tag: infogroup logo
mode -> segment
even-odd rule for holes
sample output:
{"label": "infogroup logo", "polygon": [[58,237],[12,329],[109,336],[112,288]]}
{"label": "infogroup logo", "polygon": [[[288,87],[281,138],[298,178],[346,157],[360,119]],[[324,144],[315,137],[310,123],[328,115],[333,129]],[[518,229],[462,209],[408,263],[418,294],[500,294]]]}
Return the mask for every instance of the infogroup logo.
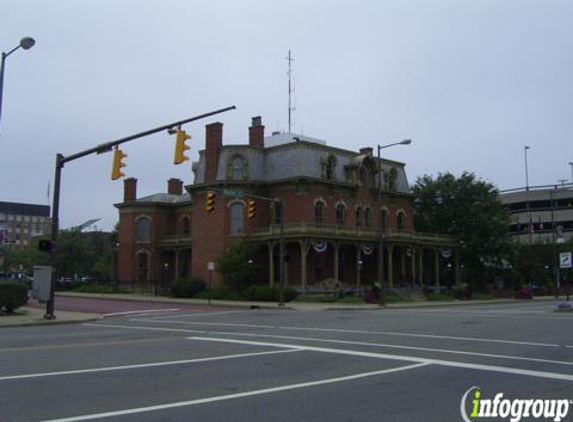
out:
{"label": "infogroup logo", "polygon": [[[572,400],[566,399],[510,399],[504,398],[504,393],[495,393],[492,399],[483,398],[481,389],[474,385],[463,394],[460,405],[460,411],[464,422],[475,422],[483,418],[495,418],[508,419],[512,422],[520,422],[523,418],[527,418],[551,420],[555,422],[560,422],[566,417],[573,402]],[[468,416],[468,408],[472,410]],[[467,402],[471,399],[471,403]]]}

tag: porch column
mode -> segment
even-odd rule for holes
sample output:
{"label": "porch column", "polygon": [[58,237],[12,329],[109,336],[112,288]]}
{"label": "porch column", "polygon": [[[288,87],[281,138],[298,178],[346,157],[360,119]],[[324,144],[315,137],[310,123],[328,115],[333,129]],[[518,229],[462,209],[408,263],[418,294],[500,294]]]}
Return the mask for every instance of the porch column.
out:
{"label": "porch column", "polygon": [[438,248],[434,248],[435,256],[435,283],[436,287],[439,287],[440,285],[440,277],[439,258],[439,250]]}
{"label": "porch column", "polygon": [[394,245],[390,244],[387,245],[388,255],[387,253],[388,259],[388,266],[387,264],[388,270],[388,284],[390,288],[393,288],[393,255]]}
{"label": "porch column", "polygon": [[356,257],[355,261],[356,269],[356,276],[357,288],[360,289],[361,283],[361,273],[362,265],[360,264],[361,260],[361,246],[357,244],[355,245],[356,249]]}
{"label": "porch column", "polygon": [[334,278],[339,281],[340,281],[339,272],[339,254],[340,246],[339,242],[335,241],[334,243],[333,241],[334,257]]}
{"label": "porch column", "polygon": [[400,248],[400,262],[401,280],[403,284],[407,283],[406,262],[406,249],[403,245]]}
{"label": "porch column", "polygon": [[411,247],[411,264],[412,282],[413,287],[416,283],[416,256],[417,250],[413,247]]}
{"label": "porch column", "polygon": [[459,255],[458,251],[457,249],[454,253],[455,276],[455,284],[459,286],[460,284],[460,274]]}
{"label": "porch column", "polygon": [[307,282],[307,256],[309,240],[300,240],[299,243],[300,248],[301,270],[301,286],[304,292],[306,288]]}
{"label": "porch column", "polygon": [[423,260],[424,250],[423,248],[419,248],[419,276],[420,286],[424,287],[424,273]]}
{"label": "porch column", "polygon": [[274,277],[275,273],[274,266],[274,242],[269,242],[267,243],[269,250],[269,287],[273,287],[275,283]]}
{"label": "porch column", "polygon": [[180,251],[177,247],[175,250],[175,265],[174,274],[175,276],[174,281],[176,281],[180,278],[179,263],[179,255]]}

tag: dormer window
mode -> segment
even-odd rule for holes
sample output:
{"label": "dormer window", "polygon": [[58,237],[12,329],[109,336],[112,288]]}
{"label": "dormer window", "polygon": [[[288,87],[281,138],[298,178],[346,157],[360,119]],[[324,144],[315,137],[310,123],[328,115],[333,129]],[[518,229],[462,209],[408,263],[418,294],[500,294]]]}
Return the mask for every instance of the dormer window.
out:
{"label": "dormer window", "polygon": [[232,160],[232,180],[242,180],[243,176],[244,163],[244,159],[240,156],[235,156]]}
{"label": "dormer window", "polygon": [[331,155],[328,156],[326,160],[325,177],[328,180],[335,180],[336,178],[336,161],[337,161],[335,156],[331,154]]}
{"label": "dormer window", "polygon": [[246,158],[242,155],[238,153],[230,155],[227,161],[227,166],[226,175],[227,179],[235,181],[239,181],[248,179],[248,164]]}

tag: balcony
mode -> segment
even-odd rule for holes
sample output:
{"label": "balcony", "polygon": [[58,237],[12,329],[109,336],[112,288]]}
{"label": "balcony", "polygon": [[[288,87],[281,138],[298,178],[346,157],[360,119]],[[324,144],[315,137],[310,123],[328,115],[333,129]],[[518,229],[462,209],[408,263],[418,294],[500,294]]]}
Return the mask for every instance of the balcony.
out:
{"label": "balcony", "polygon": [[[284,235],[285,239],[292,239],[302,237],[312,237],[324,239],[328,239],[354,241],[364,241],[377,242],[380,234],[376,228],[366,228],[346,226],[319,224],[302,222],[300,223],[289,223],[284,225]],[[457,243],[455,236],[444,235],[431,233],[424,233],[405,230],[385,230],[383,240],[393,242],[414,243],[432,245],[455,246]],[[253,230],[247,239],[254,241],[261,241],[278,239],[280,236],[280,225],[275,224],[264,228]]]}

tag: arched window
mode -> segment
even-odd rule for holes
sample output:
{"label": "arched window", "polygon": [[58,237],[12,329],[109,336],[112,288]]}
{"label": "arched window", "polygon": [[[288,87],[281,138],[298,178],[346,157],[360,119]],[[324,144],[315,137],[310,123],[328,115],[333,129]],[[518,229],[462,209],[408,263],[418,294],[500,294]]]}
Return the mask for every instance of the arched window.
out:
{"label": "arched window", "polygon": [[381,224],[383,230],[386,230],[388,226],[388,210],[384,208],[380,210],[380,214]]}
{"label": "arched window", "polygon": [[323,225],[325,222],[325,206],[324,202],[318,200],[315,204],[315,221],[316,225]]}
{"label": "arched window", "polygon": [[338,204],[336,210],[336,219],[337,225],[341,226],[345,226],[346,214],[346,207],[342,204]]}
{"label": "arched window", "polygon": [[181,219],[181,234],[184,235],[190,235],[191,233],[191,227],[190,218],[186,216]]}
{"label": "arched window", "polygon": [[136,228],[137,238],[136,236],[137,241],[149,241],[150,239],[150,219],[147,217],[140,217],[136,222]]}
{"label": "arched window", "polygon": [[271,220],[272,224],[277,224],[277,225],[281,223],[282,211],[282,204],[277,202],[272,202],[270,205]]}
{"label": "arched window", "polygon": [[232,180],[243,180],[244,168],[244,160],[242,156],[236,155],[232,160]]}
{"label": "arched window", "polygon": [[355,217],[356,227],[362,227],[363,221],[363,211],[362,207],[358,206],[355,211]]}
{"label": "arched window", "polygon": [[244,204],[237,202],[230,205],[230,235],[242,235],[244,231]]}
{"label": "arched window", "polygon": [[143,283],[148,281],[149,269],[149,263],[148,254],[145,252],[140,252],[137,256],[137,263],[138,267],[137,271],[138,277],[138,281]]}
{"label": "arched window", "polygon": [[401,230],[406,228],[406,215],[404,211],[398,211],[397,216],[397,227],[400,231]]}
{"label": "arched window", "polygon": [[370,207],[366,207],[364,210],[364,227],[367,228],[371,227],[371,209]]}

